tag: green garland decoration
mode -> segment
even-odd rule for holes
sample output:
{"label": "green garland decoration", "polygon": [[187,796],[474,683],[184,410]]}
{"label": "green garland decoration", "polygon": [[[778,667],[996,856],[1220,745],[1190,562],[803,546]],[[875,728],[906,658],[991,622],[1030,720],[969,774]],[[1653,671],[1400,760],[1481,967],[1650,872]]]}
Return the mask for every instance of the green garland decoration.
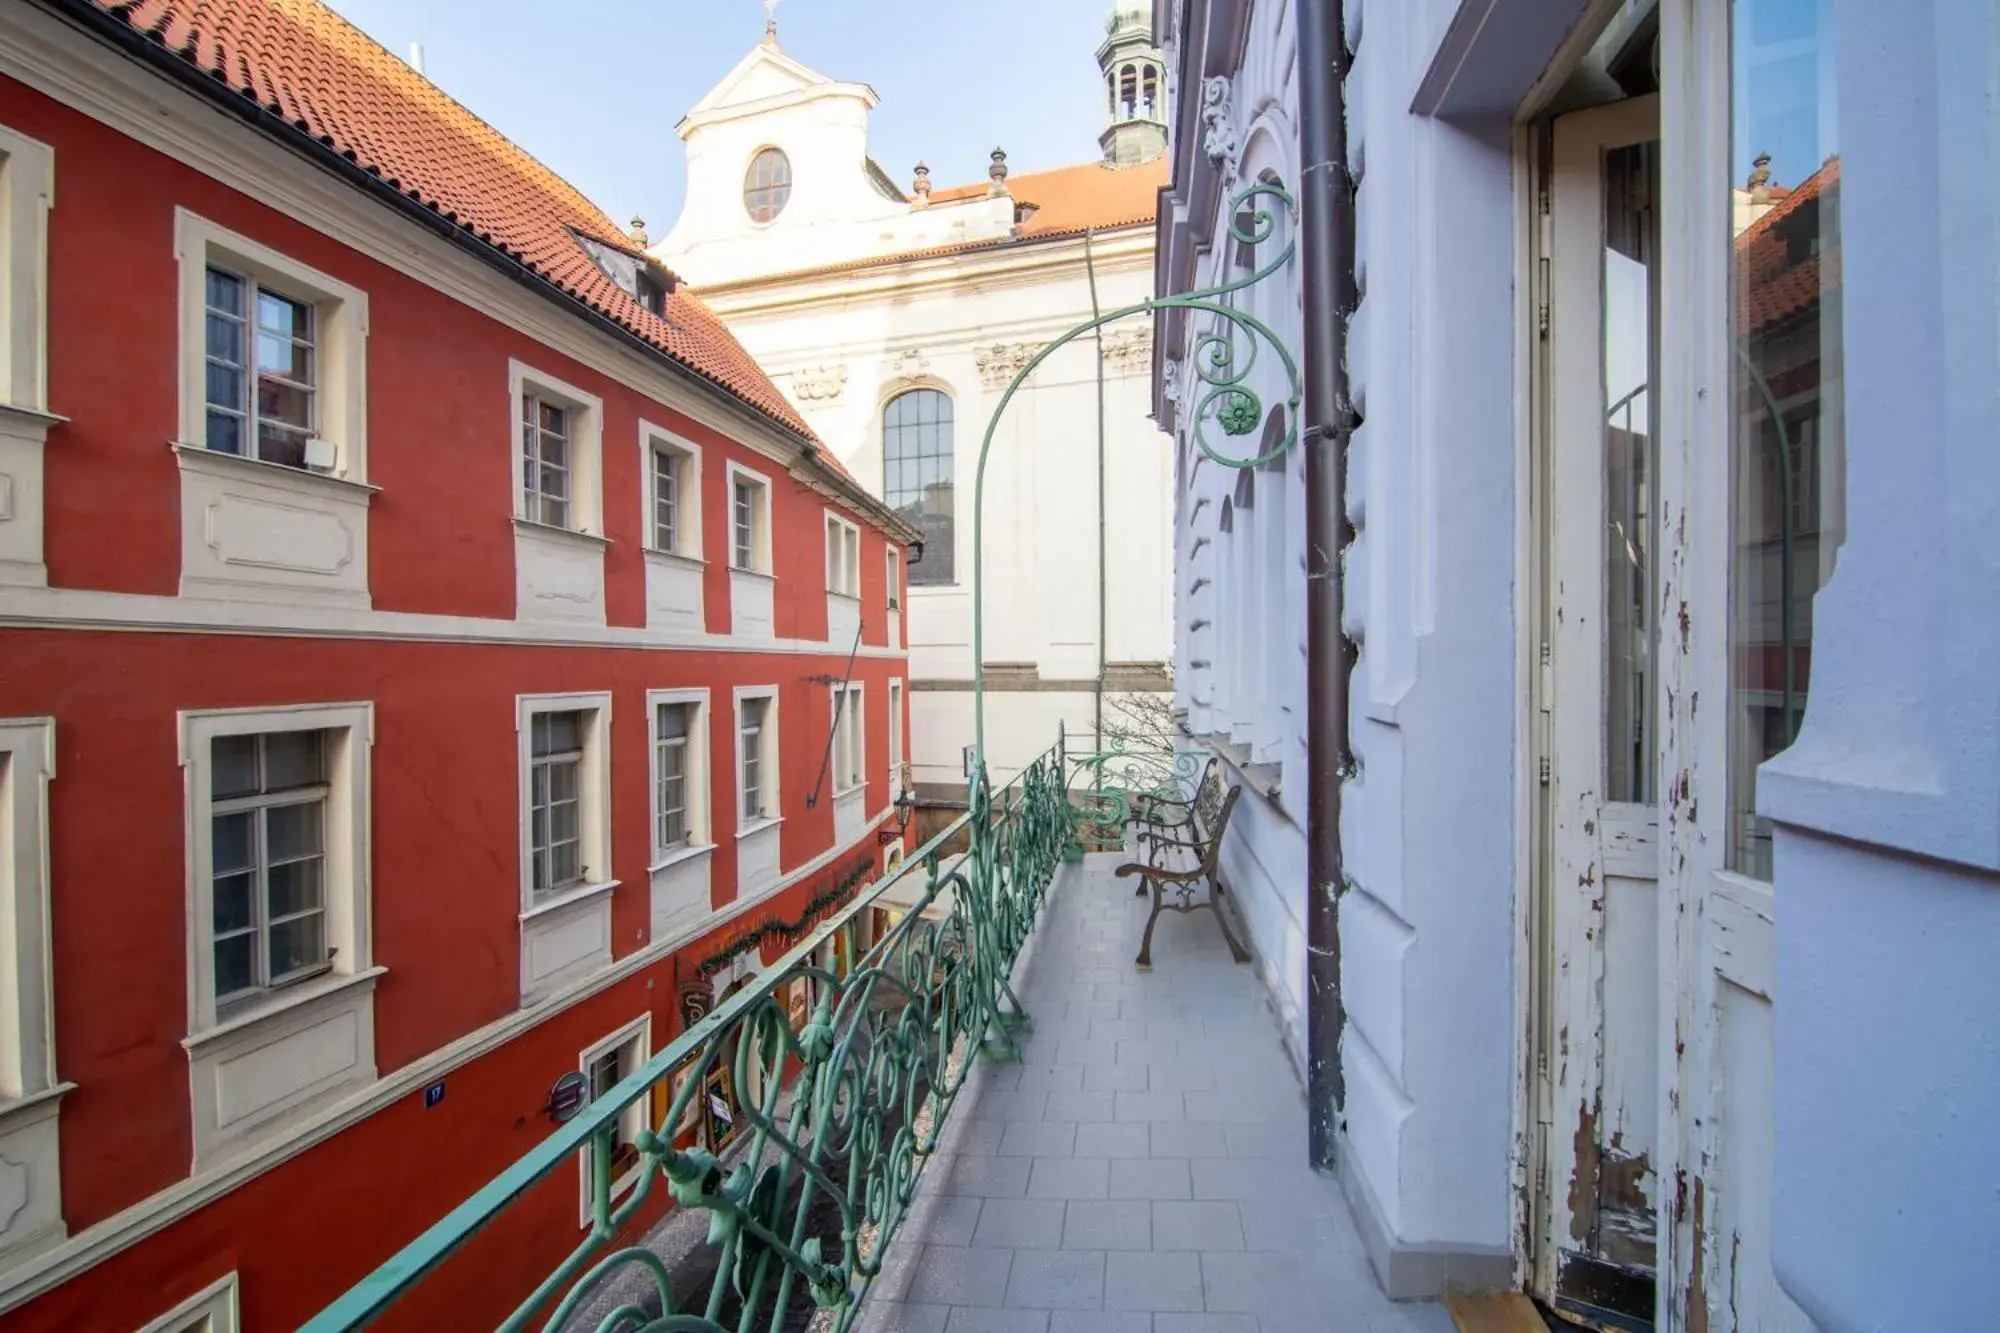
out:
{"label": "green garland decoration", "polygon": [[832,888],[809,901],[797,921],[783,922],[773,919],[735,938],[721,950],[701,962],[696,969],[698,976],[709,978],[729,968],[735,959],[760,947],[766,939],[777,937],[789,943],[815,926],[834,910],[843,905],[874,867],[873,858],[864,856],[854,862]]}

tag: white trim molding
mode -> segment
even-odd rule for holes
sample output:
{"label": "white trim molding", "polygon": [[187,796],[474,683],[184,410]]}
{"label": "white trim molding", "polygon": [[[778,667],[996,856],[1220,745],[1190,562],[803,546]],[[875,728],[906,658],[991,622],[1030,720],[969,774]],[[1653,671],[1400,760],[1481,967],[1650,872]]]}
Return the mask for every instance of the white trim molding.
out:
{"label": "white trim molding", "polygon": [[[712,912],[713,810],[709,689],[650,690],[646,695],[649,759],[648,782],[651,806],[650,939],[658,942]],[[671,847],[663,846],[659,837],[661,739],[658,728],[661,707],[681,704],[692,708],[684,742],[684,792],[687,839]]]}
{"label": "white trim molding", "polygon": [[232,1273],[205,1288],[142,1328],[139,1333],[239,1333],[240,1323],[238,1274]]}
{"label": "white trim molding", "polygon": [[47,322],[47,228],[55,197],[55,153],[50,146],[0,124],[0,405],[37,412],[46,410]]}
{"label": "white trim molding", "polygon": [[[522,1006],[534,1005],[573,980],[611,965],[611,897],[617,883],[611,872],[611,825],[610,738],[613,699],[609,692],[517,695],[517,735],[519,824],[520,984]],[[534,889],[531,816],[534,719],[543,714],[577,712],[582,718],[582,754],[578,775],[580,854],[584,883],[537,899]]]}
{"label": "white trim molding", "polygon": [[[780,840],[783,806],[779,735],[781,723],[779,692],[775,686],[737,686],[733,692],[733,730],[734,777],[736,786],[738,879],[736,895],[740,898],[761,892],[770,884],[782,878]],[[761,699],[766,705],[757,736],[758,806],[752,811],[746,798],[746,764],[748,757],[743,742],[745,703]]]}
{"label": "white trim molding", "polygon": [[8,983],[0,993],[0,1265],[60,1243],[67,1235],[62,1213],[58,1119],[61,1098],[69,1086],[58,1081],[55,1055],[50,926],[49,785],[55,774],[55,721],[50,718],[0,720],[0,819],[6,822],[0,844],[8,853],[0,862],[0,978]]}
{"label": "white trim molding", "polygon": [[[178,715],[180,762],[184,773],[189,1033],[183,1044],[189,1055],[195,1169],[259,1143],[343,1091],[375,1081],[373,987],[382,970],[373,965],[371,910],[371,759],[375,722],[372,702],[183,712]],[[217,739],[306,731],[322,733],[327,777],[323,825],[324,942],[330,954],[323,974],[275,988],[225,1014],[218,1007],[211,923],[214,919],[213,746]]]}
{"label": "white trim molding", "polygon": [[[572,621],[599,626],[606,624],[604,554],[608,545],[603,516],[603,399],[510,357],[508,364],[509,419],[517,588],[516,617],[522,620]],[[528,511],[523,403],[529,396],[569,413],[566,455],[567,522],[555,525]]]}
{"label": "white trim molding", "polygon": [[[641,486],[641,527],[646,570],[648,628],[703,632],[705,628],[705,581],[702,447],[684,436],[642,418],[638,432]],[[658,514],[660,475],[657,459],[662,454],[672,458],[675,499],[672,546],[659,545]]]}
{"label": "white trim molding", "polygon": [[[773,490],[770,477],[733,461],[727,464],[725,498],[728,517],[728,552],[731,592],[731,632],[734,637],[763,639],[775,637],[775,579],[771,534]],[[737,509],[737,488],[744,483],[755,488],[751,502],[749,556],[747,564],[742,558]]]}

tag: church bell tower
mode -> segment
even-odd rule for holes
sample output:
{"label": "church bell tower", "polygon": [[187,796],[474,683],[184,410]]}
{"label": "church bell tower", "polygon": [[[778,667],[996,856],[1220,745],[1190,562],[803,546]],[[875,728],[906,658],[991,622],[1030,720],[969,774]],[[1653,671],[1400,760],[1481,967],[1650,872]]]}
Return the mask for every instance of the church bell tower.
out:
{"label": "church bell tower", "polygon": [[1100,138],[1106,162],[1117,166],[1146,162],[1162,154],[1168,145],[1165,68],[1162,53],[1153,41],[1150,19],[1140,0],[1114,0],[1105,41],[1097,53],[1108,95],[1109,123]]}

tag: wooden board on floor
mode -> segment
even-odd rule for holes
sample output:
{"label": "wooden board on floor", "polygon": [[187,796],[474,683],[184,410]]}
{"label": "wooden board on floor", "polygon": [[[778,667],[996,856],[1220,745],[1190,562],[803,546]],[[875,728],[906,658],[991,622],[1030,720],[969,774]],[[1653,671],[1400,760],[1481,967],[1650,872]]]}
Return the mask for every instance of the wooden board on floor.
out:
{"label": "wooden board on floor", "polygon": [[1447,1296],[1447,1306],[1460,1333],[1547,1333],[1547,1326],[1531,1300],[1521,1292],[1484,1296]]}

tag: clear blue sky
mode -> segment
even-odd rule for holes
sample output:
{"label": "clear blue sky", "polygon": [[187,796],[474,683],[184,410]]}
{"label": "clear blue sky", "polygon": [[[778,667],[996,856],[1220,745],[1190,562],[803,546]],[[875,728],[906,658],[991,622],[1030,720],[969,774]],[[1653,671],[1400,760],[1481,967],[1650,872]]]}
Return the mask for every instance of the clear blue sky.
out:
{"label": "clear blue sky", "polygon": [[[397,55],[421,42],[427,74],[435,83],[575,185],[620,223],[641,213],[655,238],[665,235],[680,211],[683,189],[682,150],[672,127],[763,35],[760,0],[331,0],[333,7]],[[1017,172],[1095,159],[1104,106],[1095,58],[1111,8],[1110,0],[781,0],[778,15],[785,51],[826,76],[871,84],[882,99],[871,118],[871,153],[900,185],[923,159],[940,187],[983,179],[991,149],[1003,146]]]}

